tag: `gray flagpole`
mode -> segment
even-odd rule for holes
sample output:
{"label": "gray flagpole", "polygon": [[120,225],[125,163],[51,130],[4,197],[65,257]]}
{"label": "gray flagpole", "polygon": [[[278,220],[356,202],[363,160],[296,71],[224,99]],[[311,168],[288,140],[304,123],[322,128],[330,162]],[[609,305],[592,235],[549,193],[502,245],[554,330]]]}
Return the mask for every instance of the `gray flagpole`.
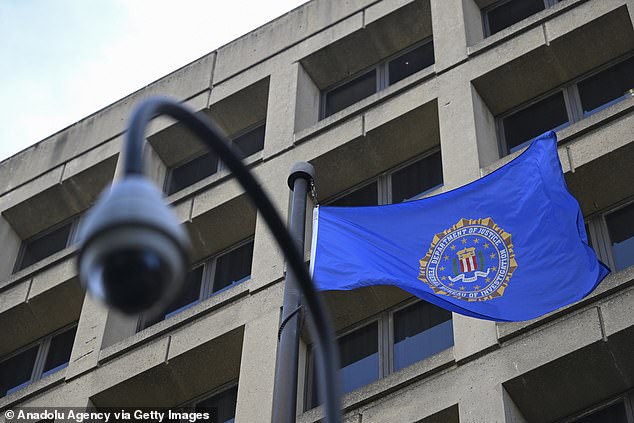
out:
{"label": "gray flagpole", "polygon": [[[301,316],[301,294],[298,288],[297,275],[288,267],[286,275],[281,324],[279,332],[279,340],[275,381],[273,409],[273,423],[295,423],[296,417],[299,343]],[[309,189],[312,185],[315,172],[313,166],[306,162],[297,162],[292,168],[288,180],[289,187],[292,191],[291,207],[288,230],[297,249],[303,254],[305,242],[305,226],[307,195]]]}

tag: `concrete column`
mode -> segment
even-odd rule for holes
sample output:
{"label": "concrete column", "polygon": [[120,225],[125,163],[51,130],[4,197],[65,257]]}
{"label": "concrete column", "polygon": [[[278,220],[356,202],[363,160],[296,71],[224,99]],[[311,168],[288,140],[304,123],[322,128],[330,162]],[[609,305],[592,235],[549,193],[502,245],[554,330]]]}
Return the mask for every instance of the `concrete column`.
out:
{"label": "concrete column", "polygon": [[0,256],[0,280],[5,280],[12,274],[19,251],[21,243],[21,239],[6,220],[2,217],[0,217],[0,239],[2,239],[3,247],[3,252]]}
{"label": "concrete column", "polygon": [[278,153],[286,149],[292,145],[293,141],[295,108],[299,65],[298,63],[289,64],[285,63],[281,63],[273,68],[276,70],[270,76],[266,123],[266,131],[263,156],[265,158]]}
{"label": "concrete column", "polygon": [[[276,242],[266,223],[259,212],[257,213],[254,242],[254,250],[252,268],[252,276],[258,286],[265,285],[284,276],[285,257]],[[291,165],[292,164],[279,157],[280,165],[275,167],[272,173],[264,176],[258,175],[260,180],[264,182],[263,187],[274,205],[277,209],[284,223],[286,224],[290,205],[290,191],[287,184],[287,180]]]}
{"label": "concrete column", "polygon": [[297,89],[295,109],[295,131],[297,132],[310,127],[319,121],[320,91],[301,64],[298,63],[294,65],[297,67]]}
{"label": "concrete column", "polygon": [[236,423],[246,423],[271,422],[272,412],[273,392],[278,340],[277,336],[280,317],[280,312],[277,308],[271,312],[247,323],[245,327],[238,385],[238,392],[236,410]]}
{"label": "concrete column", "polygon": [[[476,180],[480,177],[478,138],[478,125],[474,108],[474,92],[469,81],[463,78],[456,72],[449,72],[441,76],[438,104],[439,110],[439,121],[443,167],[444,183],[447,188],[452,189]],[[494,322],[475,319],[453,313],[454,335],[454,352],[456,361],[461,361],[496,344],[497,340],[496,327]]]}
{"label": "concrete column", "polygon": [[[88,296],[84,299],[84,305],[82,309],[82,315],[92,313],[97,314],[92,318],[86,318],[86,324],[90,326],[95,325],[97,320],[100,320],[102,326],[99,330],[100,335],[95,340],[95,365],[100,350],[116,343],[136,333],[138,318],[126,316],[116,310],[107,308],[102,304]],[[115,182],[123,176],[124,158],[120,151],[117,160],[114,177]],[[147,160],[158,160],[158,157],[151,147],[148,145],[144,151],[144,161],[147,165]],[[85,360],[86,364],[78,364],[78,372],[90,365],[93,358]],[[73,354],[71,361],[75,358],[80,360],[80,355],[74,357],[76,344],[73,349]],[[156,182],[153,177],[157,176],[150,170],[150,178]],[[77,352],[79,353],[84,348],[80,348]],[[123,139],[120,148],[123,149]],[[82,323],[80,316],[80,326]]]}
{"label": "concrete column", "polygon": [[501,384],[494,386],[480,386],[476,389],[471,390],[459,401],[459,413],[460,423],[528,423],[511,398]]}
{"label": "concrete column", "polygon": [[98,300],[86,292],[79,320],[69,365],[66,371],[66,379],[69,380],[97,366],[100,351],[105,331],[108,314],[107,308]]}
{"label": "concrete column", "polygon": [[481,9],[478,5],[475,0],[462,0],[462,9],[466,34],[467,46],[472,46],[484,39],[484,33]]}
{"label": "concrete column", "polygon": [[467,58],[467,43],[464,13],[463,12],[463,0],[431,0],[432,25],[436,71],[449,67]]}

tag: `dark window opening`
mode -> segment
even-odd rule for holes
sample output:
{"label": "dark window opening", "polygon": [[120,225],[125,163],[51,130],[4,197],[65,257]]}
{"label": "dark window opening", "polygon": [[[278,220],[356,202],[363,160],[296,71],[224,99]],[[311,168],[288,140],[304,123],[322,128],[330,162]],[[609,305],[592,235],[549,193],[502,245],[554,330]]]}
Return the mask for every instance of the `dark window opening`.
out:
{"label": "dark window opening", "polygon": [[620,401],[602,409],[592,413],[574,421],[576,423],[628,423],[624,401]]}
{"label": "dark window opening", "polygon": [[634,202],[605,216],[612,249],[612,254],[616,271],[622,270],[634,264]]}
{"label": "dark window opening", "polygon": [[391,177],[392,199],[392,203],[398,203],[402,201],[416,197],[443,184],[442,162],[440,150],[399,170],[394,172]]}
{"label": "dark window opening", "polygon": [[432,42],[428,42],[390,61],[388,65],[389,83],[391,85],[425,68],[434,64],[434,48]]}
{"label": "dark window opening", "polygon": [[201,287],[203,279],[203,274],[204,266],[198,266],[187,273],[183,288],[177,298],[168,306],[156,316],[146,316],[142,325],[144,329],[166,319],[188,308],[199,301],[201,297]]}
{"label": "dark window opening", "polygon": [[433,41],[429,39],[422,43],[377,64],[365,72],[323,92],[322,99],[323,103],[322,118],[327,117],[371,95],[380,90],[434,64],[435,60]]}
{"label": "dark window opening", "polygon": [[170,172],[167,194],[170,195],[184,188],[204,179],[209,176],[217,172],[218,168],[218,158],[213,152],[208,152],[200,156],[181,165],[172,168]]}
{"label": "dark window opening", "polygon": [[327,117],[375,93],[377,89],[376,75],[377,75],[376,69],[374,69],[340,86],[329,91],[325,95],[325,106],[324,117]]}
{"label": "dark window opening", "polygon": [[0,363],[0,398],[17,390],[31,382],[32,374],[38,352],[39,346],[35,346]]}
{"label": "dark window opening", "polygon": [[232,140],[233,145],[238,149],[240,159],[245,158],[263,149],[264,145],[265,130],[266,126],[262,124],[238,136]]}
{"label": "dark window opening", "polygon": [[75,326],[52,337],[49,347],[47,357],[45,362],[42,377],[53,373],[67,366],[69,362],[76,333],[77,327]]}
{"label": "dark window opening", "polygon": [[451,312],[424,301],[420,301],[394,313],[394,361],[393,366],[395,371],[401,369],[425,358],[445,350],[453,345],[453,329]]}
{"label": "dark window opening", "polygon": [[[383,313],[379,319],[338,338],[340,358],[340,375],[342,386],[342,393],[344,394],[371,383],[388,374],[399,370],[451,347],[454,343],[453,338],[452,313],[422,300],[391,313]],[[318,386],[315,379],[316,364],[314,350],[310,349],[308,359],[305,402],[306,410],[315,407],[320,403],[318,396]],[[388,364],[386,348],[391,348],[393,353],[390,365]],[[379,332],[379,327],[384,328]],[[379,363],[385,363],[382,367]]]}
{"label": "dark window opening", "polygon": [[333,206],[349,207],[356,206],[371,206],[378,205],[378,185],[376,181],[353,191],[338,199],[329,204]]}
{"label": "dark window opening", "polygon": [[[222,165],[216,155],[212,152],[206,152],[206,153],[170,169],[167,181],[166,194],[170,195],[181,190],[214,174],[220,170]],[[246,131],[232,139],[232,144],[236,148],[239,158],[243,159],[263,149],[265,132],[265,124],[261,124],[253,128]]]}
{"label": "dark window opening", "polygon": [[578,83],[578,88],[584,117],[608,107],[626,97],[634,95],[634,56],[598,73]]}
{"label": "dark window opening", "polygon": [[189,308],[200,301],[224,289],[249,279],[251,272],[254,244],[253,240],[226,253],[213,258],[189,271],[187,274],[183,289],[175,300],[159,313],[155,315],[145,315],[139,320],[138,331],[142,330],[177,314]]}
{"label": "dark window opening", "polygon": [[213,286],[213,293],[217,292],[229,286],[243,281],[249,278],[251,273],[251,267],[253,255],[253,242],[250,242],[224,255],[220,256],[217,260]]}
{"label": "dark window opening", "polygon": [[202,420],[211,423],[226,423],[233,422],[235,418],[236,405],[237,401],[237,385],[202,401],[196,404],[195,411],[208,412],[210,416],[210,420]]}
{"label": "dark window opening", "polygon": [[0,398],[10,394],[67,366],[71,355],[77,327],[76,325],[45,337],[22,351],[6,359],[0,361]]}
{"label": "dark window opening", "polygon": [[29,266],[53,254],[62,250],[68,246],[75,220],[66,223],[52,230],[48,230],[41,234],[37,235],[23,243],[21,256],[15,270],[16,272]]}
{"label": "dark window opening", "polygon": [[487,27],[487,35],[492,35],[528,17],[545,9],[544,0],[513,0],[502,2],[494,6],[485,12]]}
{"label": "dark window opening", "polygon": [[550,130],[558,130],[568,125],[569,121],[564,98],[562,92],[558,92],[533,104],[503,119],[504,135],[509,154],[524,147],[530,140],[539,135]]}

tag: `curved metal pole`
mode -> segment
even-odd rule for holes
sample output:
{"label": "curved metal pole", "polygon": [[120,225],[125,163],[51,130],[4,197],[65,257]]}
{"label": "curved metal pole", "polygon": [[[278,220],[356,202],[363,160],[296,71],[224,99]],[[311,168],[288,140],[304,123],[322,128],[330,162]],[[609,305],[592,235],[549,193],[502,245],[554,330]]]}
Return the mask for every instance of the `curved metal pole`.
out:
{"label": "curved metal pole", "polygon": [[333,339],[331,327],[326,310],[313,284],[302,257],[273,205],[258,183],[234,152],[229,141],[212,123],[198,115],[183,105],[171,99],[162,97],[153,97],[145,100],[139,104],[133,112],[127,130],[124,148],[124,175],[143,174],[142,154],[146,128],[151,120],[160,115],[168,115],[183,124],[190,130],[213,151],[218,155],[239,181],[261,214],[286,257],[288,262],[298,279],[298,285],[305,299],[309,312],[310,329],[316,338],[316,355],[321,375],[319,387],[319,392],[325,404],[325,416],[327,422],[340,422],[340,387],[338,377],[338,356]]}

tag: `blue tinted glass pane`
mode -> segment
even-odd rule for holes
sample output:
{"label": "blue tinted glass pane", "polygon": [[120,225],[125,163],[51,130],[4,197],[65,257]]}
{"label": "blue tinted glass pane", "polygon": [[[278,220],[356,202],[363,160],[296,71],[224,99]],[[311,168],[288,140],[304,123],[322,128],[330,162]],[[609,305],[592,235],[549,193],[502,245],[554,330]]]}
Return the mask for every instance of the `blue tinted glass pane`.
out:
{"label": "blue tinted glass pane", "polygon": [[0,398],[19,389],[29,384],[31,380],[31,376],[38,351],[40,345],[37,345],[4,361],[0,362]]}
{"label": "blue tinted glass pane", "polygon": [[449,320],[410,337],[404,339],[394,345],[394,370],[399,370],[427,357],[431,356],[448,348],[453,345],[453,327],[452,320]]}
{"label": "blue tinted glass pane", "polygon": [[615,265],[617,271],[624,269],[634,264],[634,204],[631,204],[606,216],[606,221],[612,246],[612,251],[614,259]]}
{"label": "blue tinted glass pane", "polygon": [[342,383],[343,394],[350,392],[358,388],[366,385],[378,379],[378,375],[379,369],[378,352],[377,352],[360,360],[341,368],[340,375]]}
{"label": "blue tinted glass pane", "polygon": [[372,382],[379,378],[378,335],[378,324],[375,322],[357,330],[343,337],[338,340],[340,356],[340,362],[341,368],[340,372],[342,384],[344,394]]}

